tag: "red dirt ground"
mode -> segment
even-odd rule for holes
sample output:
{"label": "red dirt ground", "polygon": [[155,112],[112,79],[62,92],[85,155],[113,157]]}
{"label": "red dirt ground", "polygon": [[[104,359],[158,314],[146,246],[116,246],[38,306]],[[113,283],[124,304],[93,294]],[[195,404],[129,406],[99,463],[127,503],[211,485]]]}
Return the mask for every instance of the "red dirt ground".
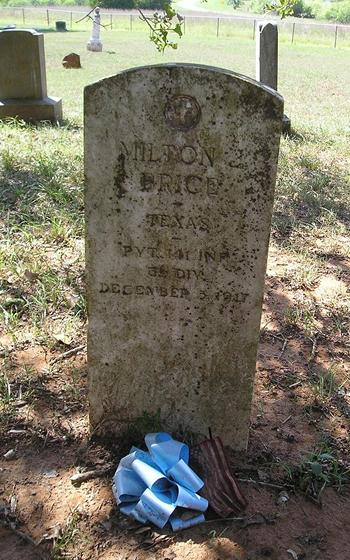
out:
{"label": "red dirt ground", "polygon": [[[287,481],[285,468],[301,464],[321,438],[327,438],[342,458],[347,461],[349,448],[348,437],[350,401],[346,392],[328,399],[320,399],[310,382],[310,366],[326,367],[336,363],[339,373],[346,372],[346,343],[333,332],[329,317],[320,311],[317,316],[319,337],[315,343],[297,329],[286,330],[283,326],[284,311],[301,295],[284,280],[289,262],[275,246],[270,252],[249,448],[245,456],[231,456],[233,471],[241,478],[259,482],[240,483],[249,503],[244,517],[248,522],[213,520],[175,535],[169,533],[160,538],[156,532],[137,532],[139,527],[118,513],[112,494],[110,476],[88,481],[79,487],[73,486],[69,479],[79,469],[89,469],[117,463],[120,449],[89,441],[86,395],[86,363],[84,353],[60,361],[48,370],[51,361],[59,352],[50,353],[46,348],[24,344],[18,351],[3,332],[0,341],[13,378],[20,367],[31,365],[34,378],[34,397],[4,410],[3,436],[0,445],[1,457],[10,449],[15,449],[15,459],[0,461],[0,508],[12,503],[14,527],[34,540],[30,544],[6,526],[0,529],[0,560],[35,560],[39,558],[93,560],[183,560],[349,560],[350,510],[349,487],[345,485],[338,493],[335,488],[325,488],[320,505],[308,498],[293,480]],[[312,295],[318,301],[326,297],[341,274],[341,282],[348,280],[350,267],[346,262],[329,262],[330,272],[338,271],[337,278],[321,277]],[[277,502],[281,489],[263,485],[264,481],[285,487],[289,499],[283,504]],[[69,527],[75,530],[64,546],[59,534],[67,535]]]}

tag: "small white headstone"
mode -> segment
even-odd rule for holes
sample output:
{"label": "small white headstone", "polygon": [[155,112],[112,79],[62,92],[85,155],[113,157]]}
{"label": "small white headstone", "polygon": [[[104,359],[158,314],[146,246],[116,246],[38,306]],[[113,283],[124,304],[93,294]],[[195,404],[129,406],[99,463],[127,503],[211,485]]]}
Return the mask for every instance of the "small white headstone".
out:
{"label": "small white headstone", "polygon": [[101,26],[100,19],[100,8],[96,7],[93,20],[93,26],[91,38],[87,44],[87,50],[97,52],[101,52],[103,46],[100,37],[100,30]]}

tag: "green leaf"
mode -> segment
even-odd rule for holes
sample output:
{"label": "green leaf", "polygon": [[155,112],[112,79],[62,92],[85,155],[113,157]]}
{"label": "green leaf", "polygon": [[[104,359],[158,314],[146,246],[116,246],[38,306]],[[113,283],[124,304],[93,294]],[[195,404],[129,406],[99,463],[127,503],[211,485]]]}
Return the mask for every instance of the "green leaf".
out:
{"label": "green leaf", "polygon": [[276,0],[271,3],[266,3],[264,7],[264,11],[271,12],[276,12],[283,20],[286,16],[294,14],[293,13],[293,8],[297,1],[298,0]]}
{"label": "green leaf", "polygon": [[182,31],[181,26],[182,25],[178,24],[174,27],[173,31],[179,35],[180,38],[182,35]]}
{"label": "green leaf", "polygon": [[320,463],[316,462],[311,462],[309,463],[313,474],[318,477],[322,475],[322,466]]}
{"label": "green leaf", "polygon": [[170,19],[176,15],[176,11],[172,8],[170,4],[166,4],[164,7],[164,10],[166,14]]}
{"label": "green leaf", "polygon": [[146,16],[139,8],[139,11],[141,18],[148,26],[150,30],[150,39],[155,45],[158,51],[163,53],[167,47],[174,49],[178,47],[177,43],[170,41],[168,37],[170,33],[176,33],[180,39],[183,36],[182,27],[184,21],[183,18],[173,10],[169,4],[164,7],[164,13],[155,12],[152,17]]}

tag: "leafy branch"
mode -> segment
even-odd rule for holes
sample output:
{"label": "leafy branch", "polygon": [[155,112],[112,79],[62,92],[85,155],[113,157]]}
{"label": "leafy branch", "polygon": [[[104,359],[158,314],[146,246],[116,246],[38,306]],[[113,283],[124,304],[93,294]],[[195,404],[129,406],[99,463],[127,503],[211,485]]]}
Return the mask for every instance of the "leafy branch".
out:
{"label": "leafy branch", "polygon": [[283,19],[288,16],[293,15],[293,10],[295,3],[296,5],[297,0],[271,0],[273,2],[265,4],[264,9],[265,12],[275,12]]}
{"label": "leafy branch", "polygon": [[164,13],[155,12],[152,17],[149,17],[144,14],[141,9],[138,9],[140,15],[140,19],[146,23],[150,30],[150,39],[155,45],[158,51],[164,53],[165,49],[169,47],[177,50],[178,44],[169,38],[169,34],[173,33],[177,34],[180,39],[183,34],[182,28],[184,20],[184,18],[173,9],[169,4],[164,5]]}

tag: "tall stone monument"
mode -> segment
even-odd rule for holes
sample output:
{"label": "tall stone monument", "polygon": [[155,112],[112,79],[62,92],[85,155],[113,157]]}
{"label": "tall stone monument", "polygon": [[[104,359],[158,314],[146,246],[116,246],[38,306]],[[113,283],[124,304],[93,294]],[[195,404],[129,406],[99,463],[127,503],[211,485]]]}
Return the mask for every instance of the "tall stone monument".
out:
{"label": "tall stone monument", "polygon": [[266,22],[258,22],[258,29],[256,45],[256,77],[257,81],[261,82],[275,90],[277,90],[278,78],[278,27],[276,23]]}
{"label": "tall stone monument", "polygon": [[[264,22],[258,22],[258,30],[256,44],[256,80],[277,91],[278,85],[278,27],[277,23],[262,21]],[[289,133],[291,128],[291,120],[284,114],[282,129],[284,133]]]}
{"label": "tall stone monument", "polygon": [[91,426],[98,433],[122,431],[142,415],[160,415],[164,429],[175,431],[181,427],[206,436],[208,427],[235,449],[245,449],[247,443],[269,237],[284,102],[277,93],[248,78],[220,69],[192,64],[166,64],[132,69],[85,87],[85,145],[88,303],[89,315],[88,348],[90,409]]}
{"label": "tall stone monument", "polygon": [[47,89],[44,44],[44,35],[33,30],[15,30],[0,31],[0,120],[9,117],[18,117],[27,121],[35,122],[45,120],[55,122],[62,119],[62,102],[60,98],[47,96]]}
{"label": "tall stone monument", "polygon": [[97,52],[101,52],[103,47],[100,37],[100,31],[101,27],[100,18],[100,8],[96,7],[94,12],[93,21],[92,34],[90,39],[87,44],[87,50]]}

